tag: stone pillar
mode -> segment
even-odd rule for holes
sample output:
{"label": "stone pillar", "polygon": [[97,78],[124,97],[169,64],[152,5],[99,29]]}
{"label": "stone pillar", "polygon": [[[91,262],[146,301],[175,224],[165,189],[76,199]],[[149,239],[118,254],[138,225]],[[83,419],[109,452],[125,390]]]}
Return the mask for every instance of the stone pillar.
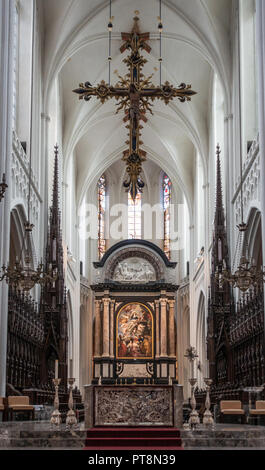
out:
{"label": "stone pillar", "polygon": [[160,356],[163,357],[167,357],[167,300],[166,298],[162,298],[160,299],[161,311],[161,349]]}
{"label": "stone pillar", "polygon": [[[0,3],[0,76],[1,83],[0,94],[0,113],[1,117],[0,130],[0,182],[4,172],[8,187],[0,204],[0,266],[7,265],[9,260],[10,228],[10,216],[11,194],[12,189],[11,184],[12,137],[13,100],[14,68],[14,38],[17,36],[14,33],[15,17],[15,4],[14,0],[2,0]],[[8,287],[5,281],[0,283],[0,396],[4,397],[6,393],[6,360],[7,336],[8,326],[7,322],[8,318]]]}
{"label": "stone pillar", "polygon": [[[48,170],[46,162],[48,161],[49,156],[48,140],[49,132],[50,116],[44,113],[41,113],[41,130],[42,134],[41,151],[42,156],[41,161],[41,169],[43,176],[43,181],[40,182],[42,186],[41,191],[43,202],[42,206],[46,209],[49,205],[48,198],[48,190],[49,186],[48,181]],[[47,242],[48,224],[46,210],[40,210],[41,225],[41,230],[39,230],[39,235],[40,245],[39,254],[42,258],[41,250],[42,252],[42,247],[46,246]],[[66,186],[63,182],[63,195],[62,197],[64,206],[63,207],[63,211],[65,210],[65,206]],[[67,217],[64,217],[64,225],[65,225]]]}
{"label": "stone pillar", "polygon": [[101,301],[99,300],[95,300],[95,334],[94,332],[95,344],[94,357],[100,357],[101,353],[100,349],[101,341],[101,320],[100,315],[101,305]]}
{"label": "stone pillar", "polygon": [[160,330],[159,313],[159,309],[160,305],[159,300],[155,300],[155,305],[156,323],[156,357],[159,357],[160,355]]}
{"label": "stone pillar", "polygon": [[168,301],[169,307],[169,356],[171,357],[175,357],[176,355],[175,342],[175,300],[170,300]]}
{"label": "stone pillar", "polygon": [[83,380],[83,383],[88,383],[89,381],[89,322],[90,310],[89,299],[88,295],[85,297],[86,301],[86,306],[85,325],[85,336],[86,340],[85,349],[85,372]]}
{"label": "stone pillar", "polygon": [[173,390],[174,410],[174,427],[181,428],[183,424],[183,400],[184,402],[183,393],[183,387],[182,385],[174,384],[173,386]]}
{"label": "stone pillar", "polygon": [[115,300],[111,300],[110,305],[110,357],[113,358],[114,358],[114,316]]}
{"label": "stone pillar", "polygon": [[93,385],[89,384],[90,385],[84,385],[85,394],[84,395],[84,401],[85,421],[85,427],[88,428],[92,428],[93,426],[94,405],[93,396]]}
{"label": "stone pillar", "polygon": [[[264,0],[256,0],[256,37],[257,59],[257,66],[258,104],[259,140],[261,175],[260,179],[261,193],[260,200],[261,198],[261,217],[262,239],[263,266],[265,263],[265,178],[264,180],[265,174],[265,5]],[[265,288],[264,290],[264,302],[265,300]],[[264,337],[264,349],[265,347],[265,335]],[[264,330],[264,336],[265,334],[265,328]]]}
{"label": "stone pillar", "polygon": [[109,327],[109,310],[110,298],[103,298],[103,351],[102,356],[105,357],[109,357],[110,346]]}

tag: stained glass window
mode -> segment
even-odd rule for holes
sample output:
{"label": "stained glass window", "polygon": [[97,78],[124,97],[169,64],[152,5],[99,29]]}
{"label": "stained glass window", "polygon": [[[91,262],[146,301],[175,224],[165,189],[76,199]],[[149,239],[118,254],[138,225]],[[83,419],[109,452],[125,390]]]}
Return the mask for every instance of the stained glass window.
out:
{"label": "stained glass window", "polygon": [[128,239],[141,239],[141,193],[137,193],[135,200],[134,202],[131,196],[129,191],[128,193]]}
{"label": "stained glass window", "polygon": [[169,260],[170,258],[170,213],[171,191],[171,181],[169,177],[164,173],[163,178],[163,201],[164,223],[164,251],[168,258]]}
{"label": "stained glass window", "polygon": [[105,175],[103,175],[99,178],[97,186],[98,196],[98,254],[100,260],[104,254],[106,250],[105,229],[105,221],[106,199],[106,180]]}

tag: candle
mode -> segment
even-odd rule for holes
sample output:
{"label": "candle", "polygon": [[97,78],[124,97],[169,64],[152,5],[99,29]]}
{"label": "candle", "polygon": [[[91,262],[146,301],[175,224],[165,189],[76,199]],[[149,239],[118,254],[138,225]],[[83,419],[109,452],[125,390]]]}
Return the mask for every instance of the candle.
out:
{"label": "candle", "polygon": [[58,379],[58,360],[55,360],[55,378]]}

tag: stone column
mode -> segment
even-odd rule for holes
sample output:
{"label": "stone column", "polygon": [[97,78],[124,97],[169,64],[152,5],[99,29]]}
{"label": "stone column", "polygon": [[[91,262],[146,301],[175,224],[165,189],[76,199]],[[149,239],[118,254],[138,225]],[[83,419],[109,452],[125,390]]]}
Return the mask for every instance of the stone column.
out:
{"label": "stone column", "polygon": [[175,300],[170,300],[168,301],[169,307],[169,356],[171,357],[175,357],[176,355],[175,342]]}
{"label": "stone column", "polygon": [[94,357],[100,357],[101,353],[100,355],[101,335],[101,320],[100,315],[101,305],[101,301],[99,300],[95,300],[95,334],[94,332],[95,344]]}
{"label": "stone column", "polygon": [[85,327],[85,336],[86,340],[85,351],[85,372],[84,376],[83,383],[89,383],[89,366],[90,368],[89,359],[89,342],[90,344],[89,337],[89,329],[90,331],[89,324],[90,310],[89,299],[88,295],[84,298],[86,298],[86,308]]}
{"label": "stone column", "polygon": [[[0,95],[0,113],[1,117],[0,130],[0,182],[4,172],[8,187],[0,204],[0,266],[9,262],[10,226],[10,216],[11,194],[12,189],[11,182],[12,139],[13,98],[14,68],[14,39],[17,35],[14,33],[15,17],[15,2],[12,0],[2,0],[0,3],[0,42],[1,46],[0,51],[0,78],[1,82]],[[5,281],[0,283],[0,396],[4,397],[6,393],[6,360],[7,336],[8,326],[7,322],[8,318],[8,287]]]}
{"label": "stone column", "polygon": [[114,358],[114,316],[115,300],[111,300],[110,305],[110,357],[113,358]]}
{"label": "stone column", "polygon": [[160,355],[160,329],[159,314],[159,310],[160,304],[159,300],[155,300],[155,305],[156,323],[156,357],[159,357]]}
{"label": "stone column", "polygon": [[[264,178],[265,174],[265,5],[264,0],[256,0],[256,30],[257,64],[257,68],[258,72],[257,76],[258,94],[259,141],[261,174],[260,180],[261,198],[261,215],[262,237],[263,266],[265,263],[265,182]],[[265,299],[265,288],[264,290],[264,301]],[[264,337],[264,348],[265,346],[265,335]],[[264,330],[264,336],[265,334],[265,328]]]}
{"label": "stone column", "polygon": [[181,428],[183,424],[183,400],[184,402],[183,393],[183,387],[182,385],[174,384],[173,386],[174,406],[174,427],[176,427]]}
{"label": "stone column", "polygon": [[161,311],[161,341],[160,346],[161,344],[161,349],[160,356],[163,357],[167,357],[167,300],[166,298],[162,298],[160,299]]}
{"label": "stone column", "polygon": [[90,385],[84,385],[85,394],[84,395],[84,401],[85,421],[85,427],[88,428],[92,428],[93,426],[94,405],[93,396],[93,385],[89,384]]}
{"label": "stone column", "polygon": [[105,357],[109,357],[110,338],[109,335],[109,310],[110,298],[103,298],[103,352],[102,356]]}
{"label": "stone column", "polygon": [[[43,202],[42,206],[46,209],[49,205],[48,198],[48,190],[49,186],[48,181],[48,171],[46,162],[48,161],[49,148],[48,147],[49,125],[51,120],[49,116],[45,113],[41,113],[41,128],[42,138],[41,147],[42,145],[41,152],[42,156],[41,161],[41,171],[43,175],[43,179],[44,180],[40,181],[41,187],[41,191]],[[40,215],[41,225],[40,223],[41,230],[39,230],[40,249],[39,252],[41,258],[41,247],[46,246],[47,242],[48,225],[48,221],[46,215],[46,210],[40,210]],[[62,187],[63,194],[62,198],[64,203],[65,204],[66,186],[64,182]],[[64,205],[63,212],[65,209]],[[66,219],[68,218],[66,217],[63,218]],[[64,219],[64,224],[66,223]]]}

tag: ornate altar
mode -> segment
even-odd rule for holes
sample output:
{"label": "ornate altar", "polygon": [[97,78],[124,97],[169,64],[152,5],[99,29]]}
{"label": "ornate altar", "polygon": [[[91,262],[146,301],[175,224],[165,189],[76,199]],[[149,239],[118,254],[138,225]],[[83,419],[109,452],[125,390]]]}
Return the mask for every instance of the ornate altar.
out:
{"label": "ornate altar", "polygon": [[112,384],[166,384],[177,379],[175,304],[175,294],[178,287],[175,283],[176,275],[176,262],[170,262],[162,250],[152,243],[142,240],[125,240],[114,245],[106,252],[101,261],[94,263],[94,281],[91,287],[94,292],[93,371],[93,383]]}
{"label": "ornate altar", "polygon": [[181,427],[183,420],[183,386],[176,384],[170,385],[148,385],[144,386],[128,385],[123,386],[103,385],[85,385],[85,424],[86,428],[111,426],[136,426]]}

